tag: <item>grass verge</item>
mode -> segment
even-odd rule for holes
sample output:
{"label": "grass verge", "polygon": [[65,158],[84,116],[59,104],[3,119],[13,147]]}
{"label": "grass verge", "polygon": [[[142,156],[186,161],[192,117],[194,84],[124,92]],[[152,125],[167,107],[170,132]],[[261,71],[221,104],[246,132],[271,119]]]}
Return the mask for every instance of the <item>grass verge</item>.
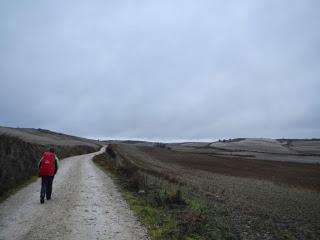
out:
{"label": "grass verge", "polygon": [[167,239],[185,239],[189,240],[216,239],[238,239],[239,237],[233,230],[232,224],[230,220],[230,214],[223,204],[209,202],[204,200],[178,185],[171,183],[164,179],[146,174],[136,169],[132,169],[124,167],[116,167],[115,160],[109,155],[104,153],[94,157],[93,161],[111,176],[119,187],[123,196],[140,221],[147,228],[150,238],[154,240]]}
{"label": "grass verge", "polygon": [[171,165],[172,152],[167,152],[166,159],[159,160],[158,155],[153,154],[146,154],[136,147],[116,144],[110,144],[104,154],[96,157],[96,161],[115,176],[117,183],[120,187],[130,206],[143,223],[147,226],[152,239],[259,239],[263,240],[278,239],[319,239],[320,234],[319,221],[319,204],[320,196],[318,192],[298,189],[263,181],[209,173],[202,171],[194,171],[190,169],[179,168],[175,165]]}
{"label": "grass verge", "polygon": [[36,181],[37,181],[38,177],[39,176],[31,176],[28,180],[21,183],[17,185],[0,196],[0,203],[4,202],[6,199],[13,195],[17,192],[23,188],[28,186],[30,184]]}
{"label": "grass verge", "polygon": [[70,146],[66,145],[62,146],[55,146],[43,145],[32,143],[27,142],[17,137],[12,136],[8,135],[0,135],[0,197],[5,199],[11,193],[6,193],[26,182],[35,175],[37,175],[38,169],[38,162],[41,157],[42,153],[50,147],[54,147],[56,151],[57,156],[61,159],[71,156],[93,152],[97,151],[99,147],[95,148],[90,146],[81,145],[77,146]]}

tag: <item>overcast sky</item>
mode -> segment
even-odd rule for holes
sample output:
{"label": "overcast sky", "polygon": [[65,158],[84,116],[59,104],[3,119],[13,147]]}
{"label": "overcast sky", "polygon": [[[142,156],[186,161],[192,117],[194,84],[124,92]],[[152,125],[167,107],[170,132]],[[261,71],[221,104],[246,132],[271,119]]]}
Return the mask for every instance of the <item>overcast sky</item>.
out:
{"label": "overcast sky", "polygon": [[165,0],[151,1],[128,0],[52,1],[36,0],[30,1],[0,0],[0,126],[45,128],[76,135],[104,138],[124,138],[174,140],[201,140],[240,137],[280,137],[303,138],[320,137],[320,1],[316,0],[244,0],[240,1],[188,0]]}

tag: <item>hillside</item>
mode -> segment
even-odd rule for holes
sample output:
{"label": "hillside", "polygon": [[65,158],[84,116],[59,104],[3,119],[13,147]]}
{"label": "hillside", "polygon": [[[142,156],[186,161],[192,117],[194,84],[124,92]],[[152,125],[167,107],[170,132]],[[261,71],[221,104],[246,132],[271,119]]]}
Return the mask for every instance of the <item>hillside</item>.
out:
{"label": "hillside", "polygon": [[47,145],[70,146],[76,146],[83,145],[92,147],[96,147],[100,145],[98,141],[79,137],[69,135],[55,132],[49,130],[43,129],[37,128],[39,129],[27,128],[16,128],[0,127],[0,135],[7,135],[11,136],[16,137],[27,142],[32,143],[43,145]]}
{"label": "hillside", "polygon": [[65,158],[65,157],[93,152],[99,149],[101,145],[99,145],[98,141],[91,140],[54,132],[42,129],[12,128],[0,127],[0,183],[1,181],[0,190],[0,197],[13,188],[26,181],[37,174],[37,165],[43,151],[47,149],[50,146],[54,147],[59,158]]}
{"label": "hillside", "polygon": [[320,163],[320,140],[316,139],[278,139],[256,138],[242,138],[240,139],[233,139],[220,141],[209,143],[202,142],[204,143],[193,142],[185,143],[167,144],[171,149],[183,152],[194,152],[219,156],[228,157],[238,157],[256,160],[263,160],[287,162],[312,163]]}
{"label": "hillside", "polygon": [[[107,149],[106,155],[97,161],[108,170],[113,169],[126,181],[123,186],[131,186],[136,201],[141,201],[141,211],[136,213],[148,221],[149,215],[143,213],[145,203],[150,203],[149,208],[161,203],[166,207],[156,208],[160,216],[167,209],[171,210],[164,213],[172,217],[182,226],[180,234],[188,234],[187,229],[192,229],[190,234],[199,230],[198,234],[206,239],[319,239],[319,221],[320,211],[319,207],[320,193],[320,165],[316,163],[309,163],[312,156],[314,161],[319,161],[319,157],[316,152],[318,142],[314,140],[291,140],[291,146],[300,146],[300,153],[296,149],[291,150],[279,140],[259,139],[239,139],[227,142],[205,143],[157,144],[152,145],[139,143],[123,144],[111,144]],[[191,217],[190,222],[182,222],[180,214],[172,215],[175,209],[179,212],[182,207],[170,204],[172,197],[177,200],[182,196],[189,205],[184,205],[183,209],[188,212],[187,216]],[[264,159],[256,153],[268,155],[268,159]],[[174,195],[175,189],[183,194]],[[143,192],[143,196],[137,196],[137,192]],[[206,205],[199,210],[198,206],[202,204]],[[308,154],[303,153],[306,149],[310,150]],[[168,229],[165,223],[163,229]]]}

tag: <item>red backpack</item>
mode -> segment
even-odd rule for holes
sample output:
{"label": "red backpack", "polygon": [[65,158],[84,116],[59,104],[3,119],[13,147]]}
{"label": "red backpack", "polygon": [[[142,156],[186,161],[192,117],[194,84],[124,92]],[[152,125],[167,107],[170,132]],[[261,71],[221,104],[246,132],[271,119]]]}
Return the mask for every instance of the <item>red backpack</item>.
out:
{"label": "red backpack", "polygon": [[41,161],[39,170],[38,175],[39,177],[44,176],[52,176],[54,175],[55,167],[55,154],[51,152],[44,152],[42,157],[42,161]]}

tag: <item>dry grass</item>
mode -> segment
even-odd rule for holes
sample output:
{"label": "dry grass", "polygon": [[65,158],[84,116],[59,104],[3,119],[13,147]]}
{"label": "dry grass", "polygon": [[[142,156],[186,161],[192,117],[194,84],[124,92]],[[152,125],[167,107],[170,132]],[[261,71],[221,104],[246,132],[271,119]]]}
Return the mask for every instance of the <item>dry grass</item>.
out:
{"label": "dry grass", "polygon": [[158,177],[162,177],[175,184],[184,186],[190,192],[199,194],[212,203],[219,203],[229,213],[228,218],[233,224],[235,230],[242,239],[320,239],[320,210],[319,175],[320,171],[319,165],[272,162],[268,161],[222,158],[196,153],[177,152],[165,149],[120,144],[113,147],[117,155],[124,159],[139,170]]}
{"label": "dry grass", "polygon": [[45,129],[21,128],[16,128],[0,127],[0,135],[5,135],[9,136],[16,137],[26,142],[41,145],[69,146],[86,146],[95,148],[99,148],[100,144],[98,141],[69,135],[50,131]]}
{"label": "dry grass", "polygon": [[100,146],[91,141],[58,133],[51,132],[47,130],[25,129],[17,129],[0,127],[0,183],[1,181],[0,190],[0,197],[5,196],[14,188],[28,181],[33,176],[37,175],[37,165],[42,153],[50,147],[54,147],[57,155],[60,159],[74,155],[83,154],[96,151],[100,148]]}

